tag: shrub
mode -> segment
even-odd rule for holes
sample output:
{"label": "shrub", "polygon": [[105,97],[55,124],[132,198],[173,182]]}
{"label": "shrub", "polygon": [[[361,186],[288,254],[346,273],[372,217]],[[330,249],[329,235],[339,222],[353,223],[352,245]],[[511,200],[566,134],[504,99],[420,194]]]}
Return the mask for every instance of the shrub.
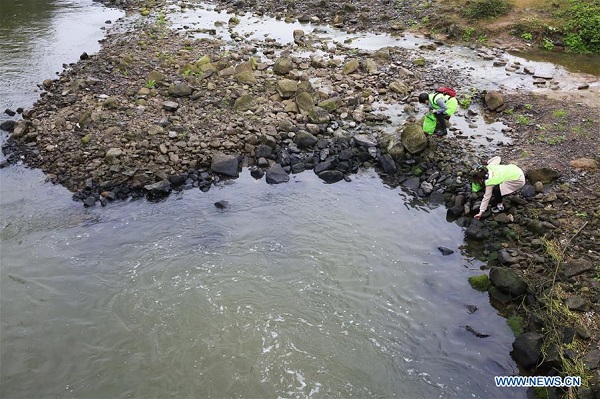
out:
{"label": "shrub", "polygon": [[565,39],[565,44],[573,51],[581,53],[600,53],[600,1],[596,0],[568,0],[568,6],[558,12],[558,16],[564,19],[565,23],[564,27]]}
{"label": "shrub", "polygon": [[475,20],[494,18],[506,14],[511,10],[513,6],[511,2],[507,0],[469,0],[461,13],[467,18]]}

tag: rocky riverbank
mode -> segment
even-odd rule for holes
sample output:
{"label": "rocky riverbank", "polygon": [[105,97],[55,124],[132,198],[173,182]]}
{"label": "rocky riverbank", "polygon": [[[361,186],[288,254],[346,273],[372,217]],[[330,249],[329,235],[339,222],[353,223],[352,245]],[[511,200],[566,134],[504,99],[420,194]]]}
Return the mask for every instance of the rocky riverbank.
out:
{"label": "rocky riverbank", "polygon": [[[23,161],[29,166],[41,168],[52,182],[64,185],[87,206],[134,197],[162,198],[174,190],[195,189],[208,190],[216,180],[236,177],[243,166],[251,167],[253,176],[272,184],[287,182],[291,173],[315,173],[327,184],[350,179],[359,168],[375,167],[388,184],[405,186],[417,197],[447,207],[449,220],[465,227],[466,250],[488,263],[490,298],[513,323],[516,336],[513,355],[525,373],[540,374],[585,375],[588,387],[577,390],[580,397],[592,398],[600,396],[598,365],[600,361],[598,314],[600,292],[597,243],[599,232],[597,137],[592,130],[597,124],[598,106],[589,100],[569,101],[529,93],[472,91],[468,73],[434,66],[426,58],[441,42],[409,50],[391,46],[375,51],[361,51],[325,42],[316,32],[295,31],[289,45],[269,39],[251,40],[236,32],[237,17],[223,21],[234,41],[229,44],[218,38],[194,38],[190,29],[173,32],[167,25],[169,9],[159,2],[119,2],[133,14],[148,15],[135,21],[135,28],[111,31],[98,55],[84,56],[56,79],[43,81],[44,93],[32,109],[23,112],[23,120],[4,126],[13,131],[5,149],[11,162]],[[452,86],[465,94],[465,107],[455,117],[469,121],[482,112],[505,123],[513,145],[498,147],[496,153],[526,169],[529,184],[521,192],[506,199],[507,212],[476,221],[472,218],[482,196],[470,192],[469,173],[484,155],[454,126],[447,138],[424,136],[418,119],[422,114],[415,97],[442,84]],[[366,14],[340,6],[349,19],[335,20],[336,13],[316,13],[317,3],[295,3],[296,10],[268,11],[279,17],[351,27],[361,21],[373,30],[380,27],[363,17],[384,9],[385,4],[370,4]],[[398,109],[402,123],[393,124],[387,109]],[[241,12],[249,3],[222,4]],[[388,22],[381,31],[396,31]],[[489,50],[491,64],[497,51]],[[210,35],[212,27],[201,28]]]}

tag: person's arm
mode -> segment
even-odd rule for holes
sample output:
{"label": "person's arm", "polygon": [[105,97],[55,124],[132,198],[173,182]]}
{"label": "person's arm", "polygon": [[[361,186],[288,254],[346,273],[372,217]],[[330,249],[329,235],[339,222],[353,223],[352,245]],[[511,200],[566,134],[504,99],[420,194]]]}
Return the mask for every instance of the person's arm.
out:
{"label": "person's arm", "polygon": [[479,219],[487,209],[492,196],[493,192],[494,185],[487,185],[485,189],[485,193],[480,206],[479,213],[474,218]]}
{"label": "person's arm", "polygon": [[500,164],[501,160],[501,157],[499,156],[495,156],[488,161],[487,165],[495,165]]}
{"label": "person's arm", "polygon": [[446,102],[444,100],[440,94],[438,97],[437,95],[436,103],[439,107],[439,109],[435,110],[435,113],[443,114],[446,112],[447,108]]}

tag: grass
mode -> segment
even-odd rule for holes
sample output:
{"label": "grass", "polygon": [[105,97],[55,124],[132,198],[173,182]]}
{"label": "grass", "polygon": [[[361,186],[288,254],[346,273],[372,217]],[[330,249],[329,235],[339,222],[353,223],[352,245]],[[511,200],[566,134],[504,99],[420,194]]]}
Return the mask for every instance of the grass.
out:
{"label": "grass", "polygon": [[521,125],[528,125],[531,121],[531,120],[528,116],[521,114],[520,114],[516,116],[516,122]]}

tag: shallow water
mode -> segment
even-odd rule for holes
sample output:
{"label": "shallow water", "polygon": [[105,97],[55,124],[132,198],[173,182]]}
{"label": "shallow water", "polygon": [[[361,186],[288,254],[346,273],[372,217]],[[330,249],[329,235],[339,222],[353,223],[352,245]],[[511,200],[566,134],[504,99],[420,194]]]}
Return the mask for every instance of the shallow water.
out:
{"label": "shallow water", "polygon": [[[466,277],[478,273],[478,263],[460,255],[463,230],[445,221],[445,209],[410,208],[407,195],[400,190],[386,188],[372,171],[363,171],[350,183],[326,185],[311,172],[295,175],[291,183],[274,186],[252,179],[246,170],[240,178],[204,193],[198,190],[186,191],[157,204],[139,201],[88,210],[69,200],[65,190],[42,183],[42,175],[18,192],[2,195],[3,209],[11,209],[11,222],[3,223],[1,284],[2,302],[2,397],[56,396],[81,397],[337,397],[503,397],[508,393],[523,394],[493,387],[493,376],[517,372],[508,354],[512,340],[510,329],[489,304],[486,295],[470,289]],[[466,330],[467,325],[492,336],[480,340]],[[436,249],[440,244],[457,251],[446,258]],[[222,211],[212,204],[223,199],[230,206]],[[479,309],[471,315],[465,305],[475,305]],[[9,178],[2,183],[17,184]]]}
{"label": "shallow water", "polygon": [[[45,183],[43,173],[18,165],[0,169],[0,397],[409,397],[525,397],[525,391],[494,387],[493,376],[519,372],[509,355],[513,336],[504,319],[489,305],[487,295],[470,289],[466,278],[479,272],[480,263],[462,255],[463,229],[446,222],[444,208],[431,208],[412,199],[400,189],[387,188],[372,171],[363,171],[350,182],[326,185],[311,172],[294,175],[290,183],[274,186],[252,179],[246,170],[239,179],[223,183],[206,193],[191,189],[160,202],[133,201],[86,209],[63,188]],[[38,95],[36,84],[58,72],[63,62],[75,62],[80,53],[96,51],[103,28],[123,14],[83,0],[51,2],[33,0],[12,2],[16,8],[39,4],[39,13],[25,12],[0,26],[2,43],[10,39],[11,46],[0,46],[0,74],[7,83],[2,93],[2,108],[29,107]],[[491,336],[481,340],[466,330],[466,325]],[[456,251],[445,258],[436,248],[443,245]],[[230,207],[219,211],[213,203],[228,200]],[[479,310],[470,314],[466,305],[475,305]],[[370,47],[379,42],[367,34]]]}

